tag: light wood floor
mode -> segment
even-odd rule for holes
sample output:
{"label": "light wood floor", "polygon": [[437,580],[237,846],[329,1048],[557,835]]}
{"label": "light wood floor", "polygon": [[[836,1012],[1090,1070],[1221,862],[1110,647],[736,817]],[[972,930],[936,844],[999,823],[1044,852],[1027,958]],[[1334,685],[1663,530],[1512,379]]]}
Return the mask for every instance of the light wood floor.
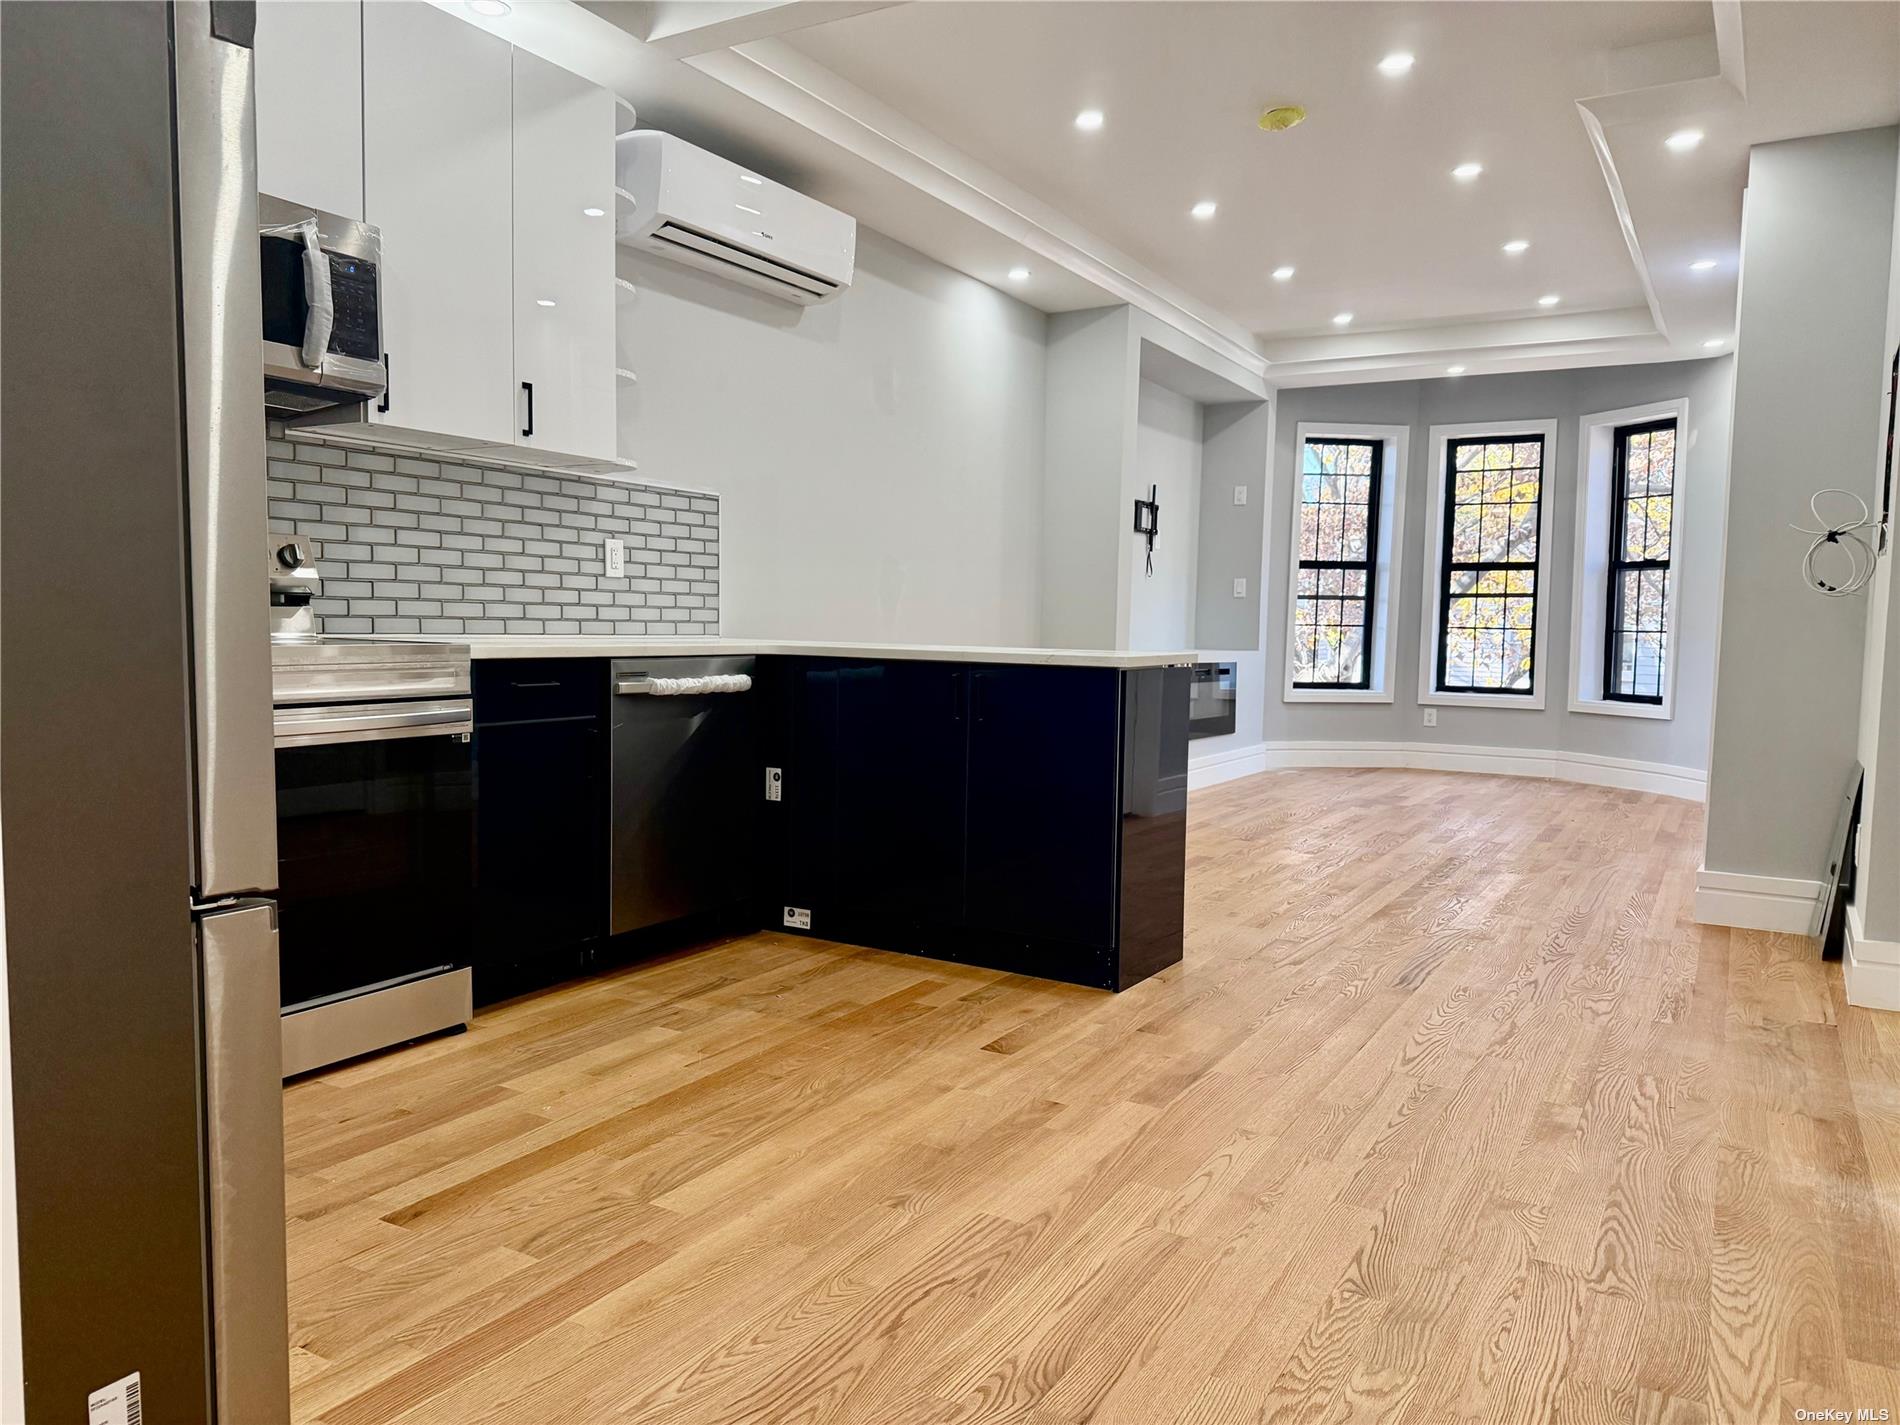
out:
{"label": "light wood floor", "polygon": [[1797,939],[1697,927],[1688,919],[1701,809],[1670,798],[1526,781],[1401,772],[1320,771],[1257,777],[1195,795],[1185,964],[1121,996],[763,934],[514,1003],[479,1018],[472,1032],[297,1083],[287,1092],[293,1352],[299,1420],[531,1425],[1002,1421],[1153,1425],[1271,1422],[1787,1421],[1797,1407],[1900,1407],[1900,1017],[1845,1008],[1838,974]]}

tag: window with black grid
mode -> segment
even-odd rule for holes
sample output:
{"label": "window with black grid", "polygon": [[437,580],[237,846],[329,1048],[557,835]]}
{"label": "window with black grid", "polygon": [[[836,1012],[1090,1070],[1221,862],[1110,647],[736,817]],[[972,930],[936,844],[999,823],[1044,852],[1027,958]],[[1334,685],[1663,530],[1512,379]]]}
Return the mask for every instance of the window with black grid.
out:
{"label": "window with black grid", "polygon": [[1306,440],[1303,453],[1298,576],[1293,637],[1293,687],[1307,689],[1369,689],[1377,570],[1378,520],[1383,447],[1380,442],[1317,437]]}
{"label": "window with black grid", "polygon": [[1610,515],[1611,547],[1608,569],[1604,693],[1607,699],[1661,705],[1669,656],[1667,618],[1676,486],[1677,423],[1673,418],[1619,428],[1614,431]]}
{"label": "window with black grid", "polygon": [[1534,692],[1541,500],[1545,453],[1542,435],[1459,438],[1448,442],[1443,515],[1437,691],[1524,697]]}

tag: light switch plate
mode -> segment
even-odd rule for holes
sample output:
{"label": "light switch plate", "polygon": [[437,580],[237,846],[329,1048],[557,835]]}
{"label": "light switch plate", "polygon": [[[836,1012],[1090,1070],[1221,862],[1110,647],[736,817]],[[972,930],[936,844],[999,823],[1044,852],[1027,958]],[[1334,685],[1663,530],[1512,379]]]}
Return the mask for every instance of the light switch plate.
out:
{"label": "light switch plate", "polygon": [[623,540],[609,537],[604,544],[605,576],[612,578],[625,577],[625,544]]}
{"label": "light switch plate", "polygon": [[1233,597],[1240,599],[1245,598],[1247,593],[1247,580],[1243,577],[1235,577],[1233,581]]}
{"label": "light switch plate", "polygon": [[1437,727],[1437,709],[1428,707],[1423,710],[1423,725],[1427,727]]}
{"label": "light switch plate", "polygon": [[1238,506],[1245,506],[1247,502],[1248,488],[1244,485],[1233,486],[1233,505]]}

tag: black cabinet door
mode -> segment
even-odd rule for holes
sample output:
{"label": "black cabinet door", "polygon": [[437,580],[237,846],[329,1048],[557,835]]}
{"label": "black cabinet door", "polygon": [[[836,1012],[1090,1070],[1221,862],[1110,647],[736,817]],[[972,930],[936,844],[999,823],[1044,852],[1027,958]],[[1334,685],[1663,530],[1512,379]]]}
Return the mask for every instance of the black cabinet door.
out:
{"label": "black cabinet door", "polygon": [[766,906],[767,925],[779,926],[792,907],[813,908],[831,902],[834,860],[837,738],[837,670],[808,660],[787,660],[768,675],[770,716],[763,739],[766,765],[782,771],[781,802],[775,807],[768,804],[762,818],[770,857],[779,904]]}
{"label": "black cabinet door", "polygon": [[[583,966],[589,947],[606,933],[609,900],[605,837],[607,811],[605,730],[600,716],[583,714],[510,721],[484,721],[483,679],[478,675],[476,691],[477,863],[476,994],[486,1000],[570,976]],[[526,711],[491,696],[485,705],[489,711]],[[554,699],[558,689],[534,689]],[[604,673],[596,676],[604,699]]]}
{"label": "black cabinet door", "polygon": [[796,670],[792,689],[793,745],[787,772],[788,904],[812,910],[815,934],[873,940],[925,924],[955,924],[961,915],[963,770],[966,692],[961,669],[916,660],[882,663],[809,663]]}
{"label": "black cabinet door", "polygon": [[839,740],[837,811],[841,835],[839,852],[846,879],[840,892],[856,914],[885,927],[955,925],[962,916],[962,833],[966,684],[961,670],[921,661],[895,661],[841,670],[838,684]]}
{"label": "black cabinet door", "polygon": [[1022,665],[969,669],[969,725],[965,837],[965,923],[977,929],[1035,941],[1056,941],[1105,948],[1115,944],[1115,879],[1118,821],[1119,721],[1118,674],[1116,670]]}

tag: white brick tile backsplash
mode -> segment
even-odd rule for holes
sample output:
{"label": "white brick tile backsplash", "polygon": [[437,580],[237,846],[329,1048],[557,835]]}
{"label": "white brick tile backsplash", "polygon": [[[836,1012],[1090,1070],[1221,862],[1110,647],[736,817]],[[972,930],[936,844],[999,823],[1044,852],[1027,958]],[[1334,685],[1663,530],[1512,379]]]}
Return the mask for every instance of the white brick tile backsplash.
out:
{"label": "white brick tile backsplash", "polygon": [[[326,589],[314,607],[323,630],[348,633],[702,635],[718,632],[718,497],[645,486],[506,471],[384,452],[335,448],[288,439],[275,422],[270,430],[267,495],[271,527],[313,538]],[[625,541],[627,578],[605,578],[604,541],[610,537]]]}

